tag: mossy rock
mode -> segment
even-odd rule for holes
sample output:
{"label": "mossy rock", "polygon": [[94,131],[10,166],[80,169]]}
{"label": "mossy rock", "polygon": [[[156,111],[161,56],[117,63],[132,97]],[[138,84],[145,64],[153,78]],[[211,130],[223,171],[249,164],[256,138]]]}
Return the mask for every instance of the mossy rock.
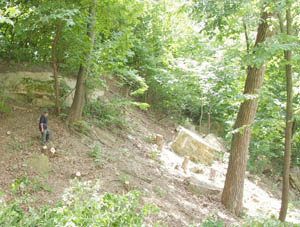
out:
{"label": "mossy rock", "polygon": [[29,166],[34,170],[38,172],[39,173],[43,174],[48,173],[51,169],[48,157],[44,155],[33,155],[27,160],[28,166]]}

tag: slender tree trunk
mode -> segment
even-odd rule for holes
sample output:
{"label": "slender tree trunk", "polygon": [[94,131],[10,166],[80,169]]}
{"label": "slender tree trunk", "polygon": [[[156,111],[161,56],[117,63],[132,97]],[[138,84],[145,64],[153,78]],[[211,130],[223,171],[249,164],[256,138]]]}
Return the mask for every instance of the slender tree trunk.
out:
{"label": "slender tree trunk", "polygon": [[87,34],[89,38],[90,42],[90,47],[89,52],[85,54],[85,65],[81,64],[79,70],[77,78],[75,94],[68,118],[68,123],[70,124],[76,121],[81,120],[82,116],[82,114],[85,102],[85,93],[86,88],[85,81],[86,77],[90,70],[90,64],[91,54],[93,49],[95,37],[96,12],[96,3],[97,2],[93,1],[90,6],[89,11],[90,19],[87,25]]}
{"label": "slender tree trunk", "polygon": [[204,112],[203,114],[204,111],[203,102],[202,100],[201,107],[201,112],[199,122],[199,127],[200,127],[199,131],[201,132],[202,128],[202,124],[203,116]]}
{"label": "slender tree trunk", "polygon": [[52,59],[53,71],[55,83],[55,96],[56,102],[55,100],[56,106],[56,114],[59,115],[60,113],[59,93],[59,83],[58,72],[58,68],[56,60],[56,51],[57,43],[59,39],[61,32],[62,21],[59,21],[57,25],[56,35],[53,42],[52,47]]}
{"label": "slender tree trunk", "polygon": [[[258,104],[256,97],[245,101],[241,104],[234,127],[238,132],[234,133],[231,142],[231,150],[228,168],[224,187],[222,195],[222,202],[225,206],[227,208],[238,216],[241,216],[243,205],[243,198],[244,182],[247,160],[248,149],[250,140],[250,127],[254,120]],[[264,66],[259,67],[253,66],[249,66],[248,68],[244,91],[244,94],[257,95],[262,84],[265,68]],[[256,46],[265,41],[268,28],[267,19],[269,15],[265,12],[261,12],[261,22],[258,27],[257,35],[255,45]]]}
{"label": "slender tree trunk", "polygon": [[[292,122],[293,114],[293,90],[292,71],[292,67],[290,63],[291,59],[291,51],[289,50],[284,52],[284,56],[287,63],[285,67],[286,75],[287,102],[286,103],[286,117],[285,140],[285,146],[284,161],[283,176],[282,195],[282,199],[280,213],[279,217],[280,221],[284,222],[286,218],[288,208],[289,192],[289,184],[290,166],[291,152],[292,134],[293,120]],[[286,11],[286,34],[291,36],[291,12],[289,7]],[[283,33],[282,23],[281,24],[281,29]]]}
{"label": "slender tree trunk", "polygon": [[208,133],[206,134],[210,134],[211,128],[211,107],[209,104],[208,117]]}

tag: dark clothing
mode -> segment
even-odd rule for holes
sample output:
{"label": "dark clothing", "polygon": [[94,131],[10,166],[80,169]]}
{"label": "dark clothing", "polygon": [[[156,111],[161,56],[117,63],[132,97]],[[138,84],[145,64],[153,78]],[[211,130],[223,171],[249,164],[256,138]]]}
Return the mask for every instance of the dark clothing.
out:
{"label": "dark clothing", "polygon": [[39,128],[39,130],[42,131],[41,124],[43,124],[43,129],[46,130],[47,130],[47,122],[48,118],[43,115],[40,117]]}

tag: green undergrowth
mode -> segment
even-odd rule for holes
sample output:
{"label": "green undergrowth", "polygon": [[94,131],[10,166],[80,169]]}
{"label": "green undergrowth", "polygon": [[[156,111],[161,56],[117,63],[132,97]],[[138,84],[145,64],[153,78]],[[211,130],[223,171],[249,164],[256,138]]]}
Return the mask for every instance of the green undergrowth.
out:
{"label": "green undergrowth", "polygon": [[4,202],[0,200],[0,226],[8,226],[12,227],[17,226],[27,227],[36,226],[42,227],[67,226],[97,226],[101,227],[116,226],[144,226],[144,217],[160,212],[157,207],[153,205],[147,205],[141,206],[138,199],[140,194],[136,191],[131,191],[125,195],[121,195],[108,193],[100,194],[100,183],[93,184],[92,182],[81,182],[77,180],[73,180],[71,183],[71,187],[66,190],[62,200],[53,207],[43,206],[38,209],[35,209],[30,207],[24,211],[21,207],[25,207],[29,200],[25,197],[20,197],[9,202]]}
{"label": "green undergrowth", "polygon": [[[4,96],[0,90],[0,113],[7,113],[7,114],[11,113],[11,109],[7,101],[7,97]],[[1,86],[0,89],[2,89]]]}
{"label": "green undergrowth", "polygon": [[115,97],[113,99],[109,100],[101,100],[97,101],[89,102],[85,105],[84,112],[85,116],[94,120],[96,124],[100,126],[101,127],[108,127],[115,126],[124,129],[127,127],[126,121],[124,117],[126,113],[125,108],[131,104],[128,100]]}
{"label": "green undergrowth", "polygon": [[227,226],[232,227],[241,227],[239,226],[246,227],[299,227],[300,225],[299,224],[295,224],[284,222],[279,221],[275,216],[273,216],[267,219],[256,217],[257,218],[251,217],[245,217],[243,223],[239,224],[233,224],[223,223],[223,221],[218,219],[217,215],[213,215],[211,216],[206,218],[199,224],[191,224],[190,227],[223,227]]}
{"label": "green undergrowth", "polygon": [[242,226],[245,227],[298,227],[300,226],[299,224],[295,224],[284,222],[279,221],[275,216],[273,216],[267,219],[263,218],[255,218],[251,217],[247,218],[245,222]]}
{"label": "green undergrowth", "polygon": [[98,126],[103,127],[111,128],[112,127],[117,127],[121,129],[125,129],[129,127],[129,123],[126,119],[128,107],[134,107],[138,108],[143,111],[147,110],[150,106],[149,104],[141,102],[134,102],[127,99],[115,96],[110,99],[100,100],[89,102],[85,105],[84,110],[84,115],[89,118],[94,120],[94,121]]}

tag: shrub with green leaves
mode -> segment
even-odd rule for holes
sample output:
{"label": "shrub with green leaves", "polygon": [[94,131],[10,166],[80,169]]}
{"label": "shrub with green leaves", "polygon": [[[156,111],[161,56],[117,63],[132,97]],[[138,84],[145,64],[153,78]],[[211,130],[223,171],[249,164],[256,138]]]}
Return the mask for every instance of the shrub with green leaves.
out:
{"label": "shrub with green leaves", "polygon": [[83,120],[79,120],[81,121],[77,121],[72,124],[72,125],[74,128],[74,129],[83,134],[87,134],[86,133],[90,127],[88,122],[87,122]]}
{"label": "shrub with green leaves", "polygon": [[201,226],[204,227],[223,227],[223,225],[222,221],[215,219],[217,218],[213,216],[208,218],[207,218],[202,222]]}
{"label": "shrub with green leaves", "polygon": [[95,119],[96,123],[100,126],[103,127],[116,126],[122,129],[126,127],[126,123],[124,119],[125,109],[126,107],[130,105],[130,101],[121,98],[115,97],[110,100],[101,100],[87,103],[85,107],[84,112],[85,116]]}
{"label": "shrub with green leaves", "polygon": [[77,180],[74,180],[71,187],[65,191],[63,198],[54,208],[43,206],[39,210],[35,210],[29,207],[28,212],[24,212],[20,207],[26,200],[17,199],[8,203],[0,202],[0,226],[21,226],[26,227],[37,226],[41,227],[58,226],[95,226],[99,227],[118,226],[143,226],[143,217],[158,212],[158,207],[151,205],[140,206],[138,200],[139,193],[135,191],[132,191],[125,195],[112,194],[106,193],[100,196],[100,183],[93,184],[92,182],[81,182]]}
{"label": "shrub with green leaves", "polygon": [[279,220],[274,216],[270,217],[272,218],[266,219],[260,219],[249,217],[251,218],[247,218],[247,221],[241,226],[246,227],[296,227],[300,225],[284,222],[282,222]]}
{"label": "shrub with green leaves", "polygon": [[93,148],[93,149],[89,154],[90,157],[94,158],[95,163],[98,165],[102,165],[103,163],[104,154],[102,150],[101,149],[97,143]]}

